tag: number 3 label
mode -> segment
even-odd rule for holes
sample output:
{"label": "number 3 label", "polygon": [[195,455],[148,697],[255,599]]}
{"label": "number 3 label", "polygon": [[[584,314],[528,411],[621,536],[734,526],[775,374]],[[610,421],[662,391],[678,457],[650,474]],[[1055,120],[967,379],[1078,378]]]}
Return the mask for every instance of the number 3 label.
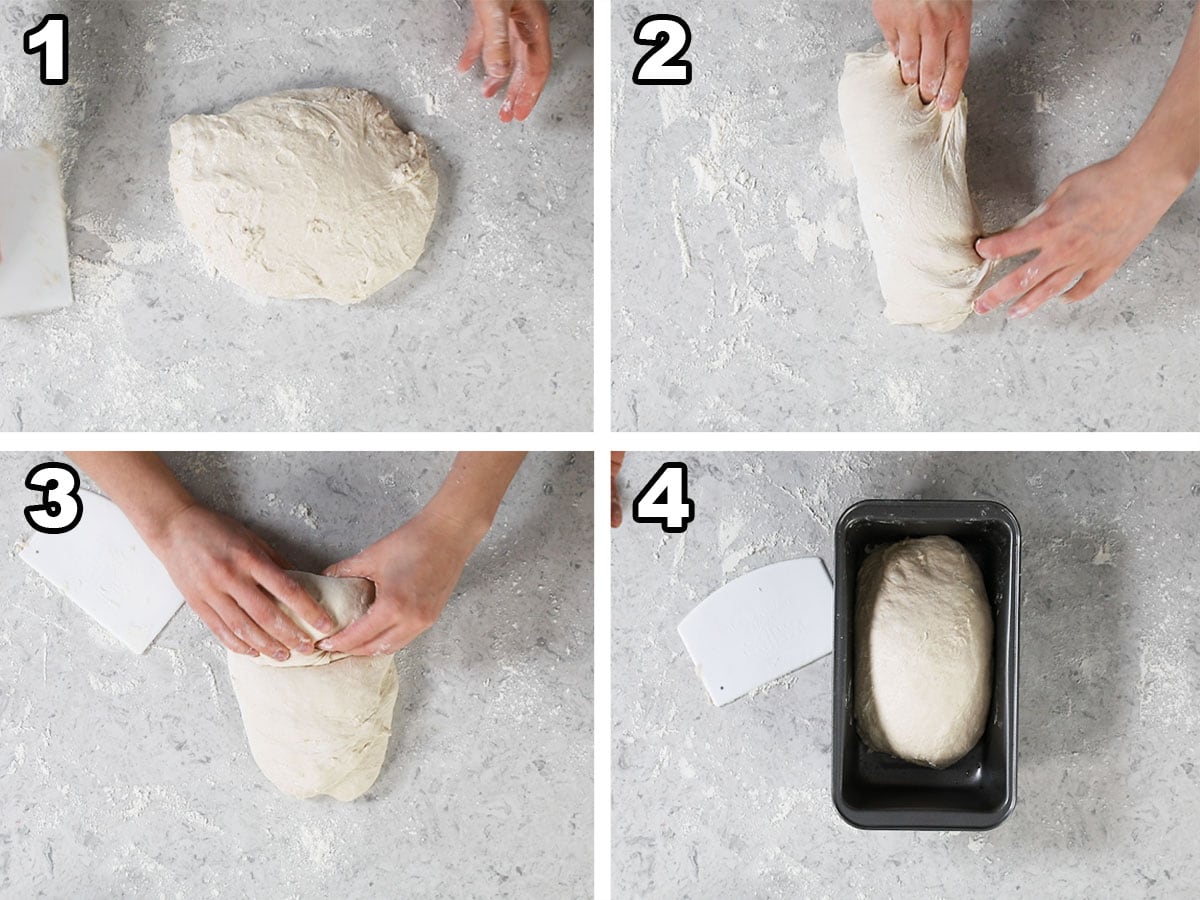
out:
{"label": "number 3 label", "polygon": [[680,462],[669,462],[663,464],[634,500],[632,507],[634,522],[660,524],[665,533],[683,533],[695,516],[695,503],[687,496],[687,465]]}
{"label": "number 3 label", "polygon": [[40,80],[45,85],[62,85],[68,82],[68,21],[66,16],[61,14],[47,14],[38,25],[24,33],[24,51],[28,54],[40,54]]}
{"label": "number 3 label", "polygon": [[50,462],[35,466],[26,477],[25,484],[28,489],[41,493],[41,503],[24,508],[25,519],[34,529],[47,534],[60,534],[72,530],[82,517],[83,507],[78,493],[80,482],[77,472],[69,465]]}
{"label": "number 3 label", "polygon": [[689,26],[682,18],[667,14],[659,14],[646,17],[634,29],[634,41],[639,44],[654,46],[653,50],[644,56],[635,66],[632,77],[634,83],[640,85],[690,85],[692,78],[691,63],[681,58],[690,46],[691,34]]}

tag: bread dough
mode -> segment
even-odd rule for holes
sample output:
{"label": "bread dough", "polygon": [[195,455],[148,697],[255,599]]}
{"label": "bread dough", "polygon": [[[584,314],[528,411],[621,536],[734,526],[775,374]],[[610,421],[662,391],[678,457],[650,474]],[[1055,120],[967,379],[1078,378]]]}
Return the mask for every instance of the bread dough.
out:
{"label": "bread dough", "polygon": [[[264,656],[253,657],[227,652],[229,668],[252,756],[265,776],[283,792],[303,799],[325,793],[345,802],[361,796],[377,779],[385,758],[397,692],[397,680],[393,655],[363,657],[318,651],[310,655],[293,654],[284,664]],[[367,610],[374,598],[374,584],[366,579],[325,577],[294,571],[287,573],[311,594],[333,618],[337,632]],[[279,606],[313,638],[325,636],[291,614],[285,604]]]}
{"label": "bread dough", "polygon": [[943,113],[935,103],[922,104],[917,86],[903,84],[898,61],[883,43],[866,52],[848,54],[839,87],[839,113],[857,185],[859,207],[875,261],[888,321],[897,324],[919,324],[939,333],[954,329],[966,319],[993,265],[977,255],[973,245],[983,229],[968,189],[966,167],[967,100],[963,94],[952,109]]}
{"label": "bread dough", "polygon": [[993,621],[980,569],[961,544],[944,535],[902,541],[874,551],[864,560],[858,575],[855,626],[854,712],[858,732],[870,748],[932,768],[944,768],[959,760],[980,740],[986,725],[991,696]]}
{"label": "bread dough", "polygon": [[[374,582],[360,578],[335,578],[297,571],[288,571],[289,577],[309,593],[327,612],[336,624],[332,632],[322,632],[317,630],[285,604],[277,603],[281,612],[315,642],[345,627],[366,613],[374,599]],[[260,665],[279,667],[316,666],[327,664],[348,657],[345,653],[315,649],[312,654],[291,654],[287,660],[281,662],[266,656],[256,658]]]}
{"label": "bread dough", "polygon": [[421,136],[399,130],[384,106],[369,92],[342,87],[280,93],[244,102],[222,115],[186,115],[171,126],[170,179],[181,220],[213,269],[250,292],[280,298],[326,298],[342,304],[360,302],[415,265],[422,252],[436,211],[438,183]]}

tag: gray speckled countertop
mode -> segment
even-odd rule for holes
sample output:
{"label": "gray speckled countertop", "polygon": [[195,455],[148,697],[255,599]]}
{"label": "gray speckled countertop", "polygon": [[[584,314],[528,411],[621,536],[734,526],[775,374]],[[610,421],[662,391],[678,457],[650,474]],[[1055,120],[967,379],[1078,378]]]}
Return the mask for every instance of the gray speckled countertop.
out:
{"label": "gray speckled countertop", "polygon": [[[466,1],[444,2],[133,0],[52,3],[47,0],[0,0],[0,146],[21,147],[47,140],[64,149],[75,306],[50,315],[0,321],[0,430],[439,430],[586,430],[592,423],[592,4],[573,0],[553,3],[554,73],[527,124],[504,125],[497,117],[499,101],[480,98],[481,73],[462,75],[454,69],[469,23]],[[224,111],[241,101],[278,90],[331,85],[362,87],[379,94],[400,125],[426,137],[440,182],[439,211],[419,265],[362,305],[346,309],[325,301],[282,301],[254,298],[209,272],[178,221],[167,177],[170,122],[187,113]],[[48,11],[67,12],[72,30],[71,82],[63,89],[37,85],[37,59],[21,53],[19,35]]]}
{"label": "gray speckled countertop", "polygon": [[[1193,821],[1199,802],[1200,594],[1195,526],[1200,514],[1200,460],[1193,454],[637,454],[629,455],[622,479],[628,495],[669,458],[688,462],[696,519],[682,538],[628,522],[613,535],[614,896],[690,898],[763,897],[1193,897],[1200,891],[1200,858]],[[720,710],[711,705],[675,630],[681,617],[721,584],[756,567],[794,557],[819,556],[833,572],[833,526],[848,504],[867,497],[990,498],[1008,504],[1020,521],[1023,539],[1018,802],[1010,819],[992,832],[860,832],[839,819],[830,797],[831,662],[828,657]]]}
{"label": "gray speckled countertop", "polygon": [[[864,49],[880,39],[867,1],[759,0],[717,4],[682,0],[654,4],[618,0],[613,18],[613,422],[619,430],[1195,430],[1200,358],[1190,350],[1200,336],[1200,191],[1194,183],[1116,276],[1091,299],[1072,308],[1053,301],[1025,321],[1008,322],[995,314],[970,320],[950,336],[887,325],[837,116],[836,87],[846,51]],[[1035,207],[1069,174],[1116,153],[1148,114],[1178,53],[1195,2],[1053,2],[1005,0],[976,3],[967,93],[970,100],[968,170],[986,231],[1003,230]],[[640,16],[673,11],[691,23],[694,82],[690,86],[638,87],[629,80],[633,63],[645,50],[629,38]]]}
{"label": "gray speckled countertop", "polygon": [[[29,532],[21,517],[24,472],[47,454],[0,455],[0,540],[8,550],[0,574],[0,880],[4,897],[239,897],[285,898],[435,896],[590,897],[593,841],[592,468],[590,455],[540,454],[529,457],[438,624],[397,656],[400,690],[388,758],[379,780],[364,798],[353,803],[286,798],[264,779],[249,756],[222,649],[190,609],[183,607],[144,656],[134,656],[18,559],[11,548]],[[316,571],[380,537],[417,511],[442,482],[451,454],[170,454],[167,460],[202,500],[249,523],[301,567]]]}

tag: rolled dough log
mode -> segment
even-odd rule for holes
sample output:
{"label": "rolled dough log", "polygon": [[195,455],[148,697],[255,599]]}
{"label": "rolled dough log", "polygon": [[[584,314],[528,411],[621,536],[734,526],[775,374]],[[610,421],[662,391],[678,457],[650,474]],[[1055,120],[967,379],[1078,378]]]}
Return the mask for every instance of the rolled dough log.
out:
{"label": "rolled dough log", "polygon": [[856,176],[859,207],[875,261],[888,321],[897,324],[919,324],[939,333],[954,329],[966,319],[993,264],[976,254],[973,243],[981,234],[981,224],[968,189],[966,169],[967,101],[964,93],[953,108],[945,113],[934,104],[922,104],[917,86],[902,83],[898,61],[884,43],[865,52],[848,54],[839,87],[839,112],[849,155]]}
{"label": "rolled dough log", "polygon": [[[361,796],[376,780],[384,763],[398,687],[393,655],[362,657],[319,651],[309,656],[294,654],[284,664],[263,656],[253,657],[227,652],[230,673],[252,755],[264,775],[283,792],[303,799],[325,793],[345,802]],[[339,631],[367,610],[374,598],[374,585],[366,579],[325,577],[295,571],[288,573],[325,608]],[[291,614],[286,605],[279,606],[313,638],[325,636]]]}
{"label": "rolled dough log", "polygon": [[945,535],[902,541],[872,552],[859,570],[855,614],[855,663],[854,706],[857,729],[869,747],[924,766],[943,768],[956,762],[978,742],[986,725],[991,695],[993,622],[981,572],[963,546]]}
{"label": "rolled dough log", "polygon": [[421,136],[400,130],[377,98],[364,90],[325,88],[286,92],[247,101],[220,115],[186,115],[171,126],[170,178],[181,220],[213,269],[250,292],[279,298],[326,298],[342,304],[360,302],[415,265],[423,250],[435,213],[439,185]]}

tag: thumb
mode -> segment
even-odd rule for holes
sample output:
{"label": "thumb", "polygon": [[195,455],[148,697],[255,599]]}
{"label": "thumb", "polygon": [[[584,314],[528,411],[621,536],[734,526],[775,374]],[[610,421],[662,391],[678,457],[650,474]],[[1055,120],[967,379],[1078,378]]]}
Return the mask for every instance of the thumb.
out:
{"label": "thumb", "polygon": [[329,577],[367,577],[361,574],[361,565],[358,554],[333,564],[327,567],[322,574]]}
{"label": "thumb", "polygon": [[1045,230],[1045,221],[1041,218],[1056,197],[1053,195],[1005,231],[976,241],[975,250],[983,259],[998,260],[1020,255],[1034,249],[1039,249]]}

